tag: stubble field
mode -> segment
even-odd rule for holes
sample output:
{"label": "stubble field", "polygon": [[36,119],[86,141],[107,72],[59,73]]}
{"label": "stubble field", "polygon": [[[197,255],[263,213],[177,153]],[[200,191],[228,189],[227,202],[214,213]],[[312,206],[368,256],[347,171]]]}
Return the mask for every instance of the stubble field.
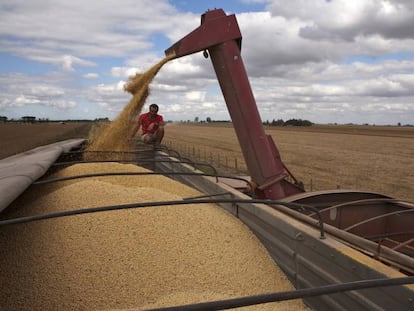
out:
{"label": "stubble field", "polygon": [[[265,127],[265,133],[271,135],[279,150],[282,160],[295,177],[304,183],[306,191],[310,191],[334,189],[354,189],[375,192],[414,202],[414,127],[348,126],[313,126],[311,127]],[[239,173],[246,173],[246,168],[236,134],[232,126],[228,124],[211,124],[199,125],[180,123],[167,124],[164,144],[178,150],[182,155],[216,164],[221,167],[228,166],[234,169],[236,162]]]}
{"label": "stubble field", "polygon": [[74,138],[86,138],[89,131],[93,123],[91,122],[69,122],[63,123],[57,122],[27,123],[10,122],[6,123],[0,123],[0,159],[2,159],[12,155],[26,151],[39,146],[48,144],[63,140]]}
{"label": "stubble field", "polygon": [[[314,126],[310,127],[265,127],[266,133],[272,136],[279,150],[282,160],[295,177],[304,183],[306,191],[326,190],[339,188],[377,192],[397,198],[414,202],[414,127],[334,126]],[[235,132],[231,124],[199,124],[169,123],[166,127],[166,132],[163,144],[176,149],[181,155],[213,164],[220,170],[234,174],[247,174],[246,167]],[[86,138],[93,123],[70,122],[65,124],[55,123],[37,123],[33,124],[11,123],[0,124],[0,159],[46,144],[71,138]]]}

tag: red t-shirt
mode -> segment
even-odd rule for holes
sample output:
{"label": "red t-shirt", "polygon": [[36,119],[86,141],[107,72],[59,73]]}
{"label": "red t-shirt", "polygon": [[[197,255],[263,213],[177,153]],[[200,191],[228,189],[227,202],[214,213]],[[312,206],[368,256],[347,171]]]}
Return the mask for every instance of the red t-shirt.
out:
{"label": "red t-shirt", "polygon": [[163,118],[162,116],[157,114],[155,117],[155,119],[151,119],[151,115],[150,112],[149,112],[142,114],[139,116],[139,120],[141,123],[142,130],[142,134],[152,134],[156,132],[160,123],[163,123]]}

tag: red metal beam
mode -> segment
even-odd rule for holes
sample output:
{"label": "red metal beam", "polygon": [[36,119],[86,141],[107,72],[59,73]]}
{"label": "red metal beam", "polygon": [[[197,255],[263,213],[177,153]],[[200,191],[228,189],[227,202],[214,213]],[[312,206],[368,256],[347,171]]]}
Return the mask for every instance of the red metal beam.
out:
{"label": "red metal beam", "polygon": [[206,50],[214,46],[230,40],[235,40],[241,48],[241,35],[235,15],[231,15],[227,16],[221,8],[216,10],[208,11],[201,16],[201,26],[196,29],[170,47],[165,52],[166,56],[174,55],[178,58],[184,56],[205,50]]}
{"label": "red metal beam", "polygon": [[208,50],[211,60],[231,117],[252,181],[258,185],[256,193],[259,198],[278,199],[292,194],[303,192],[303,189],[284,180],[289,174],[281,160],[279,153],[271,137],[265,134],[263,126],[251,88],[241,55],[241,34],[235,16],[231,15],[227,16],[222,9],[208,11],[202,15],[200,26],[165,51],[166,55],[173,55],[177,58],[204,50]]}

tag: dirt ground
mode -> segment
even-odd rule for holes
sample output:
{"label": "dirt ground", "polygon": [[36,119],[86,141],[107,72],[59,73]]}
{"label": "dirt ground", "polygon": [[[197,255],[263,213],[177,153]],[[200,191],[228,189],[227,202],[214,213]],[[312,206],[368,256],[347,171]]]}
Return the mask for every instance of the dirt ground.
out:
{"label": "dirt ground", "polygon": [[[375,192],[414,202],[414,127],[349,126],[314,126],[310,127],[265,127],[266,134],[270,135],[278,148],[283,162],[296,178],[304,183],[306,191],[340,189],[351,189]],[[183,155],[225,166],[234,167],[235,161],[241,173],[246,173],[247,169],[235,131],[231,125],[227,124],[222,125],[212,124],[199,125],[180,123],[167,124],[164,143],[179,151]]]}
{"label": "dirt ground", "polygon": [[[414,127],[368,126],[327,126],[297,127],[266,127],[265,132],[272,137],[279,151],[283,162],[296,178],[304,183],[306,191],[326,190],[339,188],[371,191],[414,202]],[[169,123],[166,127],[166,132],[163,144],[176,150],[184,156],[214,164],[220,171],[244,174],[248,172],[235,131],[231,124],[203,124]],[[70,122],[63,124],[57,122],[28,124],[18,123],[0,123],[0,159],[43,145],[70,138],[86,138],[93,123]]]}
{"label": "dirt ground", "polygon": [[33,123],[15,123],[10,122],[6,123],[0,123],[0,159],[2,159],[12,155],[26,151],[39,146],[49,144],[57,141],[74,138],[84,138],[88,135],[89,130],[93,123],[91,122],[67,122],[63,123],[57,122]]}

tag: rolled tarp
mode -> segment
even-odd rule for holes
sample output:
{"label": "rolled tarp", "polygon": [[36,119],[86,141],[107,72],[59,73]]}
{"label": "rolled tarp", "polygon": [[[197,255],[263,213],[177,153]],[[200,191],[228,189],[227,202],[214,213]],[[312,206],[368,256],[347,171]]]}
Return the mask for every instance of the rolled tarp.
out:
{"label": "rolled tarp", "polygon": [[35,181],[39,178],[43,176],[50,167],[59,157],[62,154],[69,151],[74,148],[78,147],[85,142],[85,139],[71,139],[35,148],[25,152],[0,160],[0,213],[6,208]]}

